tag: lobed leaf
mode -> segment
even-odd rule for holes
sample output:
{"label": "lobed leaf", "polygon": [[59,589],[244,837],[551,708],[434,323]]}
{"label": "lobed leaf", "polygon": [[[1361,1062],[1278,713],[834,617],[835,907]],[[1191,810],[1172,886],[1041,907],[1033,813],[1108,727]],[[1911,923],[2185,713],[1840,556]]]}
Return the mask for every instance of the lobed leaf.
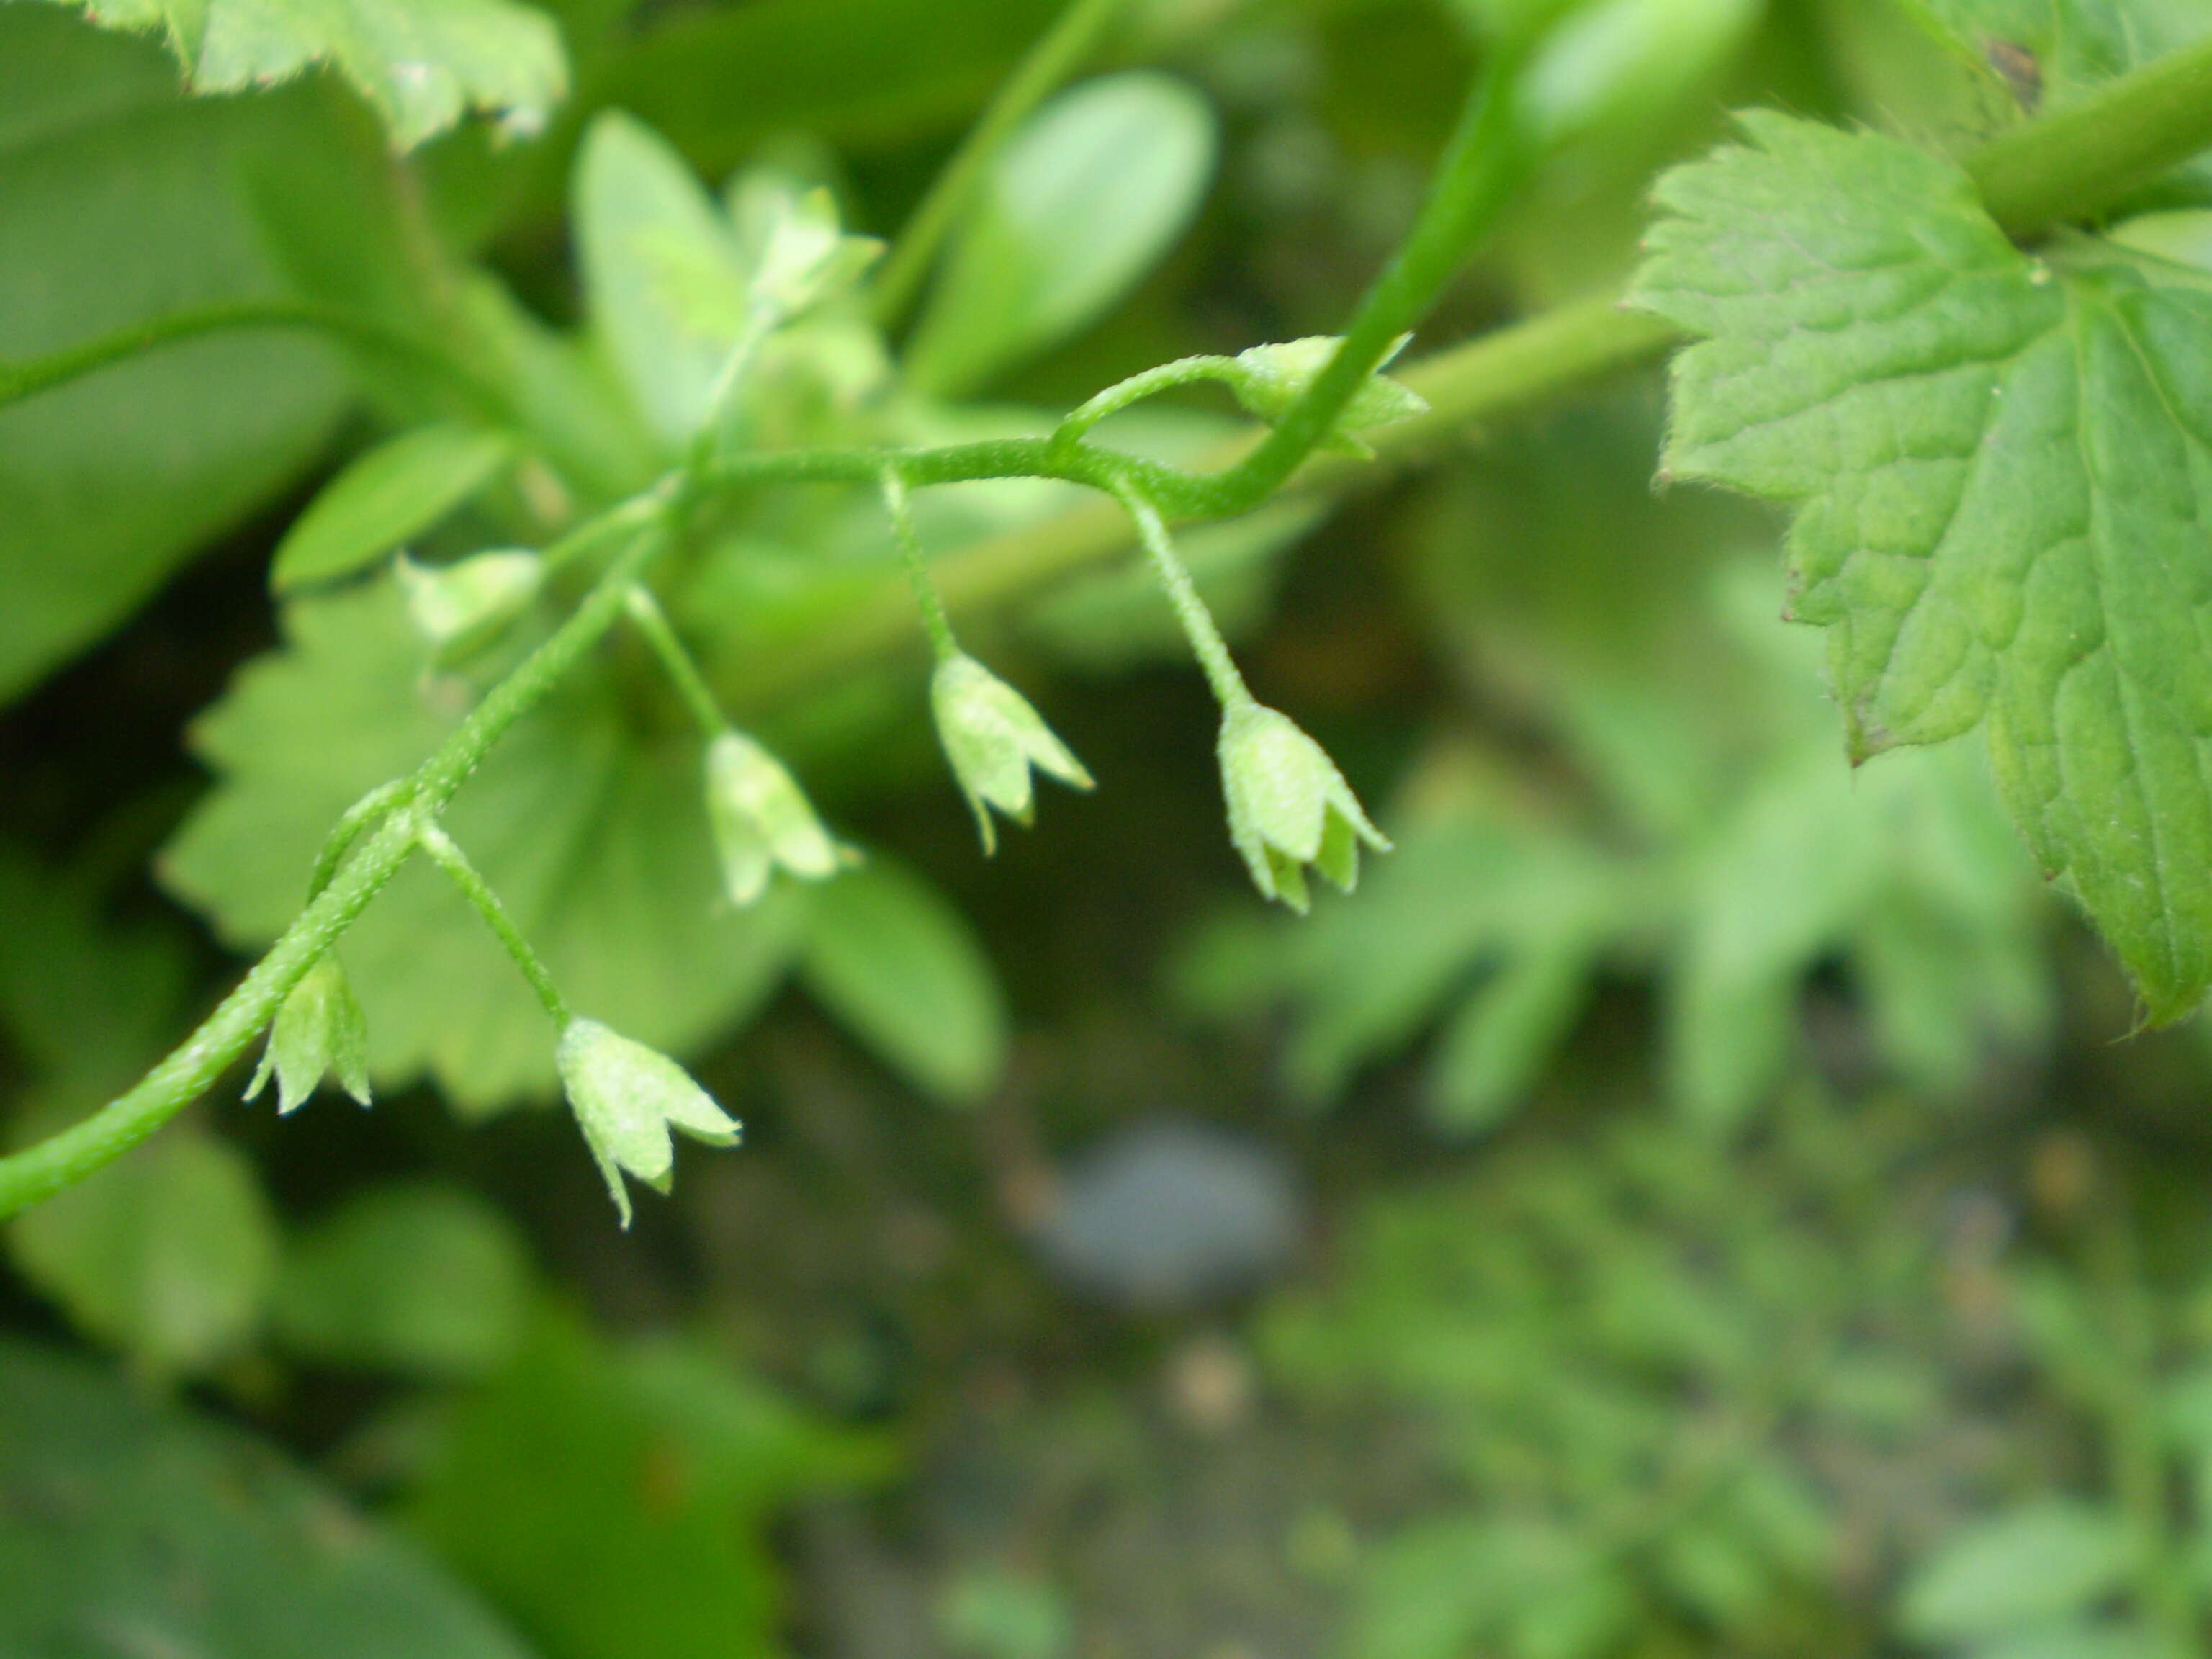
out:
{"label": "lobed leaf", "polygon": [[349,1659],[526,1659],[526,1651],[498,1620],[416,1547],[368,1523],[256,1440],[164,1406],[100,1366],[23,1342],[0,1346],[0,1430],[9,1502],[0,1504],[0,1650],[11,1654],[226,1655],[226,1659],[286,1659],[306,1653],[345,1654]]}
{"label": "lobed leaf", "polygon": [[1669,471],[1802,505],[1788,540],[1790,616],[1828,629],[1830,665],[1854,760],[1985,727],[2001,792],[2045,871],[2079,897],[2136,979],[2154,1021],[2179,1018],[2212,987],[2212,297],[2118,268],[2063,270],[2016,250],[1988,217],[1959,167],[1894,141],[1762,113],[1745,118],[1748,141],[1668,175],[1636,301],[1704,339],[1676,359]]}
{"label": "lobed leaf", "polygon": [[333,67],[368,99],[400,149],[412,148],[474,112],[495,115],[515,132],[535,133],[566,89],[567,69],[557,28],[545,15],[518,0],[53,0],[80,6],[92,21],[108,27],[157,31],[185,68],[198,93],[234,93],[282,82],[322,64]]}
{"label": "lobed leaf", "polygon": [[[799,912],[775,895],[741,915],[723,905],[691,743],[647,741],[627,723],[615,686],[587,676],[510,735],[457,799],[447,819],[576,1005],[654,1047],[682,1052],[732,1027],[770,992],[787,963]],[[289,647],[255,660],[195,731],[196,744],[222,780],[166,852],[164,879],[210,916],[226,939],[252,947],[275,937],[295,914],[305,875],[331,822],[368,787],[413,769],[465,709],[468,687],[453,680],[423,680],[421,654],[392,581],[296,603],[287,614]],[[368,1018],[371,1071],[380,1088],[429,1073],[461,1109],[482,1112],[552,1091],[554,1036],[539,1006],[474,913],[433,870],[404,870],[349,933],[340,951]]]}

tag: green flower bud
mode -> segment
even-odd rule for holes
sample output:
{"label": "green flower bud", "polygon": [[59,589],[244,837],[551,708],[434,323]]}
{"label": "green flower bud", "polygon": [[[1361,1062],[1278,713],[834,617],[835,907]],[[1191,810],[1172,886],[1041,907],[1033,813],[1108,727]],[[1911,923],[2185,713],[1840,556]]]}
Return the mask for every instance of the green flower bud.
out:
{"label": "green flower bud", "polygon": [[1072,751],[1054,735],[1025,698],[966,653],[956,652],[941,659],[932,679],[932,703],[941,742],[957,782],[975,811],[986,853],[994,850],[994,830],[988,809],[992,807],[1027,826],[1033,813],[1032,766],[1078,789],[1091,789],[1094,781]]}
{"label": "green flower bud", "polygon": [[1310,864],[1341,890],[1349,892],[1357,884],[1359,841],[1383,852],[1392,845],[1373,825],[1328,754],[1286,716],[1249,700],[1234,703],[1224,711],[1218,746],[1231,837],[1262,896],[1280,900],[1302,915],[1310,908],[1304,866]]}
{"label": "green flower bud", "polygon": [[816,188],[775,203],[763,242],[751,289],[757,300],[780,317],[791,318],[852,285],[881,253],[884,245],[874,239],[844,234],[834,198],[827,189]]}
{"label": "green flower bud", "polygon": [[266,1048],[244,1096],[248,1102],[258,1097],[273,1074],[277,1083],[279,1115],[289,1114],[307,1099],[326,1073],[333,1077],[340,1088],[364,1107],[370,1103],[371,1093],[365,1058],[366,1032],[364,1016],[337,959],[327,953],[313,965],[284,1000],[272,1024]]}
{"label": "green flower bud", "polygon": [[[1280,422],[1305,395],[1333,357],[1341,341],[1333,337],[1313,337],[1251,348],[1238,356],[1225,379],[1237,399],[1249,413],[1271,424]],[[1354,392],[1319,447],[1366,459],[1373,452],[1353,434],[1359,431],[1389,424],[1425,412],[1430,406],[1418,393],[1379,373],[1370,375]],[[1399,337],[1384,362],[1395,358],[1410,339],[1410,335]]]}
{"label": "green flower bud", "polygon": [[708,805],[726,889],[732,901],[741,907],[752,904],[763,895],[776,866],[801,879],[823,880],[833,875],[851,857],[830,836],[790,772],[760,744],[737,732],[725,732],[709,743],[706,760]]}
{"label": "green flower bud", "polygon": [[480,553],[445,566],[421,566],[403,555],[396,566],[410,619],[441,666],[459,663],[491,642],[528,609],[544,583],[544,562],[538,554],[519,549]]}
{"label": "green flower bud", "polygon": [[634,1176],[664,1194],[670,1188],[673,1162],[672,1129],[722,1147],[737,1144],[742,1130],[676,1062],[593,1020],[574,1018],[562,1032],[556,1060],[565,1093],[627,1230],[633,1215],[623,1176]]}

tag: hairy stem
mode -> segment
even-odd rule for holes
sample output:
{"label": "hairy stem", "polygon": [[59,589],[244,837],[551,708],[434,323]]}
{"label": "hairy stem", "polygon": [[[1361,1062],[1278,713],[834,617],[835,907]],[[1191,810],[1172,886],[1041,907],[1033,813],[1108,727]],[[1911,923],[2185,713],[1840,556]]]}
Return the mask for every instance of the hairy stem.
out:
{"label": "hairy stem", "polygon": [[1966,166],[1993,217],[2011,234],[2024,236],[2060,223],[2096,218],[2166,171],[2212,144],[2212,37],[2111,82],[2048,116],[2016,128],[1967,158]]}
{"label": "hairy stem", "polygon": [[959,653],[959,647],[943,599],[932,576],[916,535],[907,485],[896,465],[885,467],[881,473],[881,489],[902,560],[934,656],[940,663]]}
{"label": "hairy stem", "polygon": [[186,1041],[125,1093],[62,1133],[0,1160],[0,1219],[81,1181],[137,1146],[206,1091],[246,1049],[305,974],[349,927],[416,850],[421,818],[436,814],[503,735],[579,664],[624,614],[624,596],[663,544],[658,530],[647,530],[612,562],[574,613],[505,681],[494,690],[406,783],[413,810],[389,815],[343,861],[333,878],[257,964]]}
{"label": "hairy stem", "polygon": [[915,301],[942,245],[969,203],[985,171],[1011,131],[1088,58],[1125,0],[1073,0],[1000,88],[907,222],[876,278],[871,298],[875,321],[887,330],[896,325]]}
{"label": "hairy stem", "polygon": [[1156,507],[1135,491],[1125,489],[1116,493],[1137,529],[1139,538],[1218,703],[1225,709],[1254,701],[1216,622],[1198,593],[1187,568],[1175,550],[1169,532]]}
{"label": "hairy stem", "polygon": [[[410,811],[361,814],[356,840],[301,916],[189,1039],[126,1093],[62,1134],[0,1161],[0,1218],[74,1183],[142,1141],[210,1085],[270,1020],[284,997],[416,850],[419,820],[435,816],[500,737],[580,661],[625,612],[628,592],[662,544],[669,520],[683,519],[708,489],[816,480],[879,483],[889,468],[908,487],[1014,475],[1061,478],[1144,504],[1164,532],[1165,519],[1225,517],[1250,509],[1291,477],[1401,335],[1416,324],[1536,160],[1525,148],[1512,102],[1512,64],[1492,64],[1441,165],[1436,189],[1407,244],[1370,293],[1331,363],[1279,425],[1224,448],[1213,471],[1194,474],[1083,444],[1037,438],[913,452],[818,452],[728,457],[615,509],[569,538],[572,550],[592,544],[615,522],[645,526],[569,617],[399,788]],[[2082,102],[1996,141],[1967,162],[1994,214],[2015,236],[2112,205],[2158,170],[2212,143],[2212,40],[2117,80]],[[1404,370],[1402,378],[1431,403],[1431,414],[1377,434],[1377,448],[1401,456],[1469,422],[1536,404],[1587,379],[1657,356],[1677,337],[1656,320],[1583,302]],[[27,363],[0,364],[0,406],[173,342],[246,327],[311,326],[431,368],[500,401],[447,359],[401,332],[347,313],[278,301],[179,312]],[[939,585],[953,606],[1001,603],[1127,548],[1122,517],[1102,503],[938,562]],[[839,627],[749,670],[740,690],[748,699],[775,695],[880,651],[902,635],[905,622],[877,596],[855,604]],[[1316,482],[1342,476],[1325,463]]]}
{"label": "hairy stem", "polygon": [[711,739],[729,729],[729,723],[705,678],[649,588],[641,583],[631,586],[625,602],[629,619],[652,650],[705,736]]}
{"label": "hairy stem", "polygon": [[438,825],[415,819],[417,845],[444,872],[480,915],[531,987],[556,1027],[565,1030],[572,1016],[548,968],[514,922],[503,903],[453,839]]}

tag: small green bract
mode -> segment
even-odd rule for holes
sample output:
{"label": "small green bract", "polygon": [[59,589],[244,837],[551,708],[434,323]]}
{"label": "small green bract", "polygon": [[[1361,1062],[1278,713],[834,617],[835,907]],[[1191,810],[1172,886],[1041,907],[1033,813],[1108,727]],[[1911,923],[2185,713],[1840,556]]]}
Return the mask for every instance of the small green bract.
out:
{"label": "small green bract", "polygon": [[306,1101],[326,1074],[362,1106],[371,1103],[371,1091],[366,1061],[366,1023],[359,1004],[337,959],[326,954],[311,968],[285,1000],[271,1027],[269,1041],[244,1097],[250,1101],[258,1097],[273,1075],[278,1085],[278,1114],[288,1115]]}

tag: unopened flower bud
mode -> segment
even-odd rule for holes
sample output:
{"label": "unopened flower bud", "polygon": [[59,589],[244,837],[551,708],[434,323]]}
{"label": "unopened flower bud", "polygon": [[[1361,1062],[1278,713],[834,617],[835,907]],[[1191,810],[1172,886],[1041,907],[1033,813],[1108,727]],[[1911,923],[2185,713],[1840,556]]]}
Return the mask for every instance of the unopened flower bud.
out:
{"label": "unopened flower bud", "polygon": [[1231,837],[1261,894],[1304,914],[1309,907],[1304,867],[1310,864],[1340,889],[1349,892],[1357,884],[1359,841],[1383,852],[1391,843],[1374,827],[1328,755],[1285,714],[1247,699],[1225,710],[1218,745]]}
{"label": "unopened flower bud", "polygon": [[477,554],[445,566],[422,566],[402,555],[397,567],[410,620],[441,666],[459,663],[494,641],[531,606],[544,583],[544,563],[538,554],[521,550],[503,550]]}
{"label": "unopened flower bud", "polygon": [[932,703],[940,740],[956,778],[975,812],[986,852],[994,848],[994,831],[988,808],[994,808],[1026,826],[1033,814],[1032,766],[1079,790],[1093,787],[1091,776],[1022,695],[964,653],[955,653],[940,660],[932,680]]}
{"label": "unopened flower bud", "polygon": [[763,244],[751,288],[757,299],[781,317],[793,317],[854,283],[882,252],[883,244],[874,239],[844,234],[835,201],[828,189],[816,188],[778,202]]}
{"label": "unopened flower bud", "polygon": [[371,1094],[366,1061],[366,1024],[362,1011],[337,958],[326,953],[312,967],[284,1000],[272,1024],[266,1048],[244,1096],[249,1102],[258,1097],[273,1075],[277,1084],[279,1115],[291,1113],[309,1097],[326,1074],[361,1105],[369,1105]]}
{"label": "unopened flower bud", "polygon": [[[1272,424],[1280,422],[1300,402],[1330,362],[1342,342],[1334,337],[1313,337],[1254,347],[1238,355],[1226,381],[1240,404],[1252,415]],[[1427,411],[1429,404],[1409,388],[1378,372],[1364,380],[1345,405],[1320,447],[1364,458],[1372,452],[1353,434],[1364,429],[1387,425]],[[1395,357],[1411,337],[1406,335],[1395,343],[1385,362]]]}
{"label": "unopened flower bud", "polygon": [[763,896],[775,867],[805,880],[823,880],[833,875],[850,857],[830,836],[789,771],[760,744],[737,732],[724,732],[708,744],[706,766],[708,805],[726,890],[734,904],[748,906]]}
{"label": "unopened flower bud", "polygon": [[672,1129],[713,1146],[736,1145],[742,1130],[679,1066],[659,1052],[621,1036],[598,1021],[574,1018],[561,1035],[556,1057],[559,1076],[583,1134],[627,1230],[633,1213],[623,1176],[631,1176],[665,1194],[670,1188],[673,1164]]}

